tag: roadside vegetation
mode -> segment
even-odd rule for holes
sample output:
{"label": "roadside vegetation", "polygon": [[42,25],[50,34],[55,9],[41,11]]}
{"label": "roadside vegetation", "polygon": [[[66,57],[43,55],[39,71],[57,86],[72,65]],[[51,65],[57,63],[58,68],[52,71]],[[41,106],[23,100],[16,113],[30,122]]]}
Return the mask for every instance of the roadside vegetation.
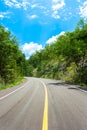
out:
{"label": "roadside vegetation", "polygon": [[22,80],[26,72],[26,62],[25,55],[23,54],[19,48],[18,43],[16,39],[11,33],[11,32],[5,29],[5,27],[1,26],[0,27],[0,89],[4,89],[5,88],[10,87],[16,83],[20,82],[21,81],[22,83]]}
{"label": "roadside vegetation", "polygon": [[78,23],[74,31],[72,32],[67,32],[61,36],[59,36],[55,42],[51,44],[47,44],[43,50],[39,51],[38,51],[34,54],[27,60],[26,60],[25,56],[19,48],[17,40],[11,33],[10,31],[5,29],[5,27],[1,26],[0,27],[0,90],[5,88],[14,86],[15,83],[18,83],[17,84],[23,81],[24,80],[23,77],[25,76],[29,76],[40,77],[56,79],[64,81],[70,83],[79,84],[83,86],[87,86],[87,22],[85,22],[82,18]]}
{"label": "roadside vegetation", "polygon": [[16,86],[22,83],[26,80],[25,78],[21,77],[22,78],[17,78],[19,79],[15,80],[15,82],[11,83],[3,84],[5,83],[0,83],[0,90],[1,90],[13,87],[14,86]]}
{"label": "roadside vegetation", "polygon": [[42,77],[46,78],[59,79],[65,81],[69,83],[79,84],[83,86],[86,86],[87,84],[87,24],[82,18],[78,23],[74,31],[72,32],[67,32],[63,35],[59,37],[58,37],[57,41],[49,45],[45,45],[47,46],[42,50],[38,52],[37,52],[29,58],[28,62],[29,66],[29,73],[31,76]]}

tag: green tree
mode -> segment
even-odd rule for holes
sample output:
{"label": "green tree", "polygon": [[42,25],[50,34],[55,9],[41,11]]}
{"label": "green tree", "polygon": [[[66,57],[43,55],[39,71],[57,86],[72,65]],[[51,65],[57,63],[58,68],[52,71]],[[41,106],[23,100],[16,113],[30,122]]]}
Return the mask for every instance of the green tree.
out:
{"label": "green tree", "polygon": [[10,83],[14,81],[18,76],[22,76],[25,75],[25,68],[26,60],[24,54],[23,55],[19,48],[16,38],[12,35],[11,36],[11,32],[7,30],[2,26],[0,26],[0,77],[2,78],[4,83]]}

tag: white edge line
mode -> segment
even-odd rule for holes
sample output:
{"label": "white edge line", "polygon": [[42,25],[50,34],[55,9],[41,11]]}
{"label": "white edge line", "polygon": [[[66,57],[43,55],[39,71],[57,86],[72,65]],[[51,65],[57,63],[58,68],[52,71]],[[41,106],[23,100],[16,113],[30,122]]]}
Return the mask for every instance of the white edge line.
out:
{"label": "white edge line", "polygon": [[25,85],[19,88],[18,88],[10,93],[0,98],[0,100],[1,100],[9,96],[10,95],[11,95],[16,92],[23,88],[24,88],[27,83]]}
{"label": "white edge line", "polygon": [[77,85],[70,85],[72,88],[74,86],[76,88],[81,91],[85,93],[87,93],[87,90],[85,90],[79,87],[82,87],[79,85],[76,86]]}
{"label": "white edge line", "polygon": [[87,91],[80,88],[78,89],[81,90],[83,92],[87,93]]}

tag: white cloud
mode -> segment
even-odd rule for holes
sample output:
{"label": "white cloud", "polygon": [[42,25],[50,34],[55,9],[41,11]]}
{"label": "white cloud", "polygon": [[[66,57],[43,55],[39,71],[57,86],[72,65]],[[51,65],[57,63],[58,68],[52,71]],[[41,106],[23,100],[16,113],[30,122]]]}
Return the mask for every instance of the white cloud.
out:
{"label": "white cloud", "polygon": [[61,17],[58,15],[58,11],[54,11],[52,15],[53,18],[58,19]]}
{"label": "white cloud", "polygon": [[31,15],[27,15],[26,17],[31,20],[38,18],[39,17],[35,14]]}
{"label": "white cloud", "polygon": [[59,34],[55,36],[53,36],[46,41],[46,44],[51,44],[55,42],[56,42],[57,38],[60,36],[65,34],[64,30],[63,32],[62,32]]}
{"label": "white cloud", "polygon": [[51,44],[55,42],[57,40],[58,36],[58,35],[54,36],[53,36],[46,41],[46,44]]}
{"label": "white cloud", "polygon": [[52,0],[52,10],[53,14],[52,12],[52,17],[56,19],[59,19],[60,17],[58,13],[58,11],[64,7],[65,5],[65,4],[64,0]]}
{"label": "white cloud", "polygon": [[31,4],[31,8],[35,8],[39,5],[36,4]]}
{"label": "white cloud", "polygon": [[5,4],[10,7],[13,6],[13,2],[12,2],[9,0],[4,0]]}
{"label": "white cloud", "polygon": [[37,43],[31,42],[29,43],[25,43],[22,47],[22,51],[26,56],[27,57],[28,57],[37,51],[41,50],[42,49],[43,49],[42,45]]}
{"label": "white cloud", "polygon": [[0,14],[0,18],[4,18],[4,15]]}
{"label": "white cloud", "polygon": [[77,2],[81,2],[81,0],[77,0]]}
{"label": "white cloud", "polygon": [[23,1],[21,6],[25,9],[23,10],[27,10],[30,5],[30,3],[25,1],[24,3]]}
{"label": "white cloud", "polygon": [[14,7],[19,8],[21,7],[21,4],[16,0],[5,0],[5,4],[10,7]]}
{"label": "white cloud", "polygon": [[24,10],[28,10],[27,9],[30,4],[29,2],[25,1],[20,2],[17,0],[4,0],[5,4],[10,7],[18,8],[22,8],[22,6]]}
{"label": "white cloud", "polygon": [[64,1],[61,1],[61,3],[53,4],[52,7],[53,11],[56,11],[60,9],[65,5]]}
{"label": "white cloud", "polygon": [[20,3],[19,0],[4,0],[5,4],[10,7],[19,8],[24,8],[22,9],[27,10],[30,6],[32,9],[36,8],[45,9],[45,7],[38,4],[39,3],[32,4],[32,2],[30,2],[27,0],[22,0]]}
{"label": "white cloud", "polygon": [[[39,0],[40,1],[32,0],[4,0],[5,5],[6,5],[11,8],[13,8],[22,9],[26,11],[26,14],[27,12],[29,16],[31,13],[31,12],[29,13],[30,8],[32,12],[34,12],[36,11],[36,13],[42,15],[40,14],[47,16],[47,14],[50,18],[50,16],[56,19],[59,19],[60,18],[59,11],[59,10],[63,8],[65,4],[64,0],[50,0],[50,3],[45,0],[43,4],[43,2]],[[28,18],[32,19],[36,18],[38,17],[33,15]],[[0,17],[4,17],[2,16],[0,16]],[[49,13],[48,11],[49,9]]]}
{"label": "white cloud", "polygon": [[27,18],[31,19],[35,19],[39,17],[38,16],[34,14],[35,15],[27,15]]}
{"label": "white cloud", "polygon": [[52,0],[52,2],[56,3],[60,0]]}
{"label": "white cloud", "polygon": [[37,8],[43,10],[47,9],[46,8],[45,6],[38,4],[40,3],[36,3],[34,4],[30,4],[30,7],[33,9]]}
{"label": "white cloud", "polygon": [[0,12],[0,19],[6,18],[10,18],[9,17],[10,12]]}
{"label": "white cloud", "polygon": [[87,19],[87,1],[85,1],[81,7],[80,5],[80,13],[81,17],[82,17],[86,19]]}

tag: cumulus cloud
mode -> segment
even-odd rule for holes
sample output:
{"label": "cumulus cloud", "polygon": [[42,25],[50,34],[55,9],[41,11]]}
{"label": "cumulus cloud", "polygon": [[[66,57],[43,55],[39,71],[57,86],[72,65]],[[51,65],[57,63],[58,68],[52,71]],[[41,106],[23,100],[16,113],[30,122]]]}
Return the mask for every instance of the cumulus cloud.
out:
{"label": "cumulus cloud", "polygon": [[53,14],[52,12],[52,17],[56,19],[59,19],[60,17],[58,13],[58,11],[64,7],[65,5],[65,4],[64,0],[52,0],[52,10]]}
{"label": "cumulus cloud", "polygon": [[86,19],[87,19],[87,1],[85,1],[81,7],[80,5],[80,13],[81,17],[82,17]]}
{"label": "cumulus cloud", "polygon": [[53,36],[46,41],[46,44],[51,44],[55,42],[56,42],[57,38],[60,36],[65,34],[64,30],[63,32],[62,32],[59,34],[55,36]]}
{"label": "cumulus cloud", "polygon": [[29,43],[25,43],[22,47],[22,51],[26,56],[27,57],[28,57],[37,51],[41,50],[42,49],[43,49],[42,45],[37,43],[31,42]]}

